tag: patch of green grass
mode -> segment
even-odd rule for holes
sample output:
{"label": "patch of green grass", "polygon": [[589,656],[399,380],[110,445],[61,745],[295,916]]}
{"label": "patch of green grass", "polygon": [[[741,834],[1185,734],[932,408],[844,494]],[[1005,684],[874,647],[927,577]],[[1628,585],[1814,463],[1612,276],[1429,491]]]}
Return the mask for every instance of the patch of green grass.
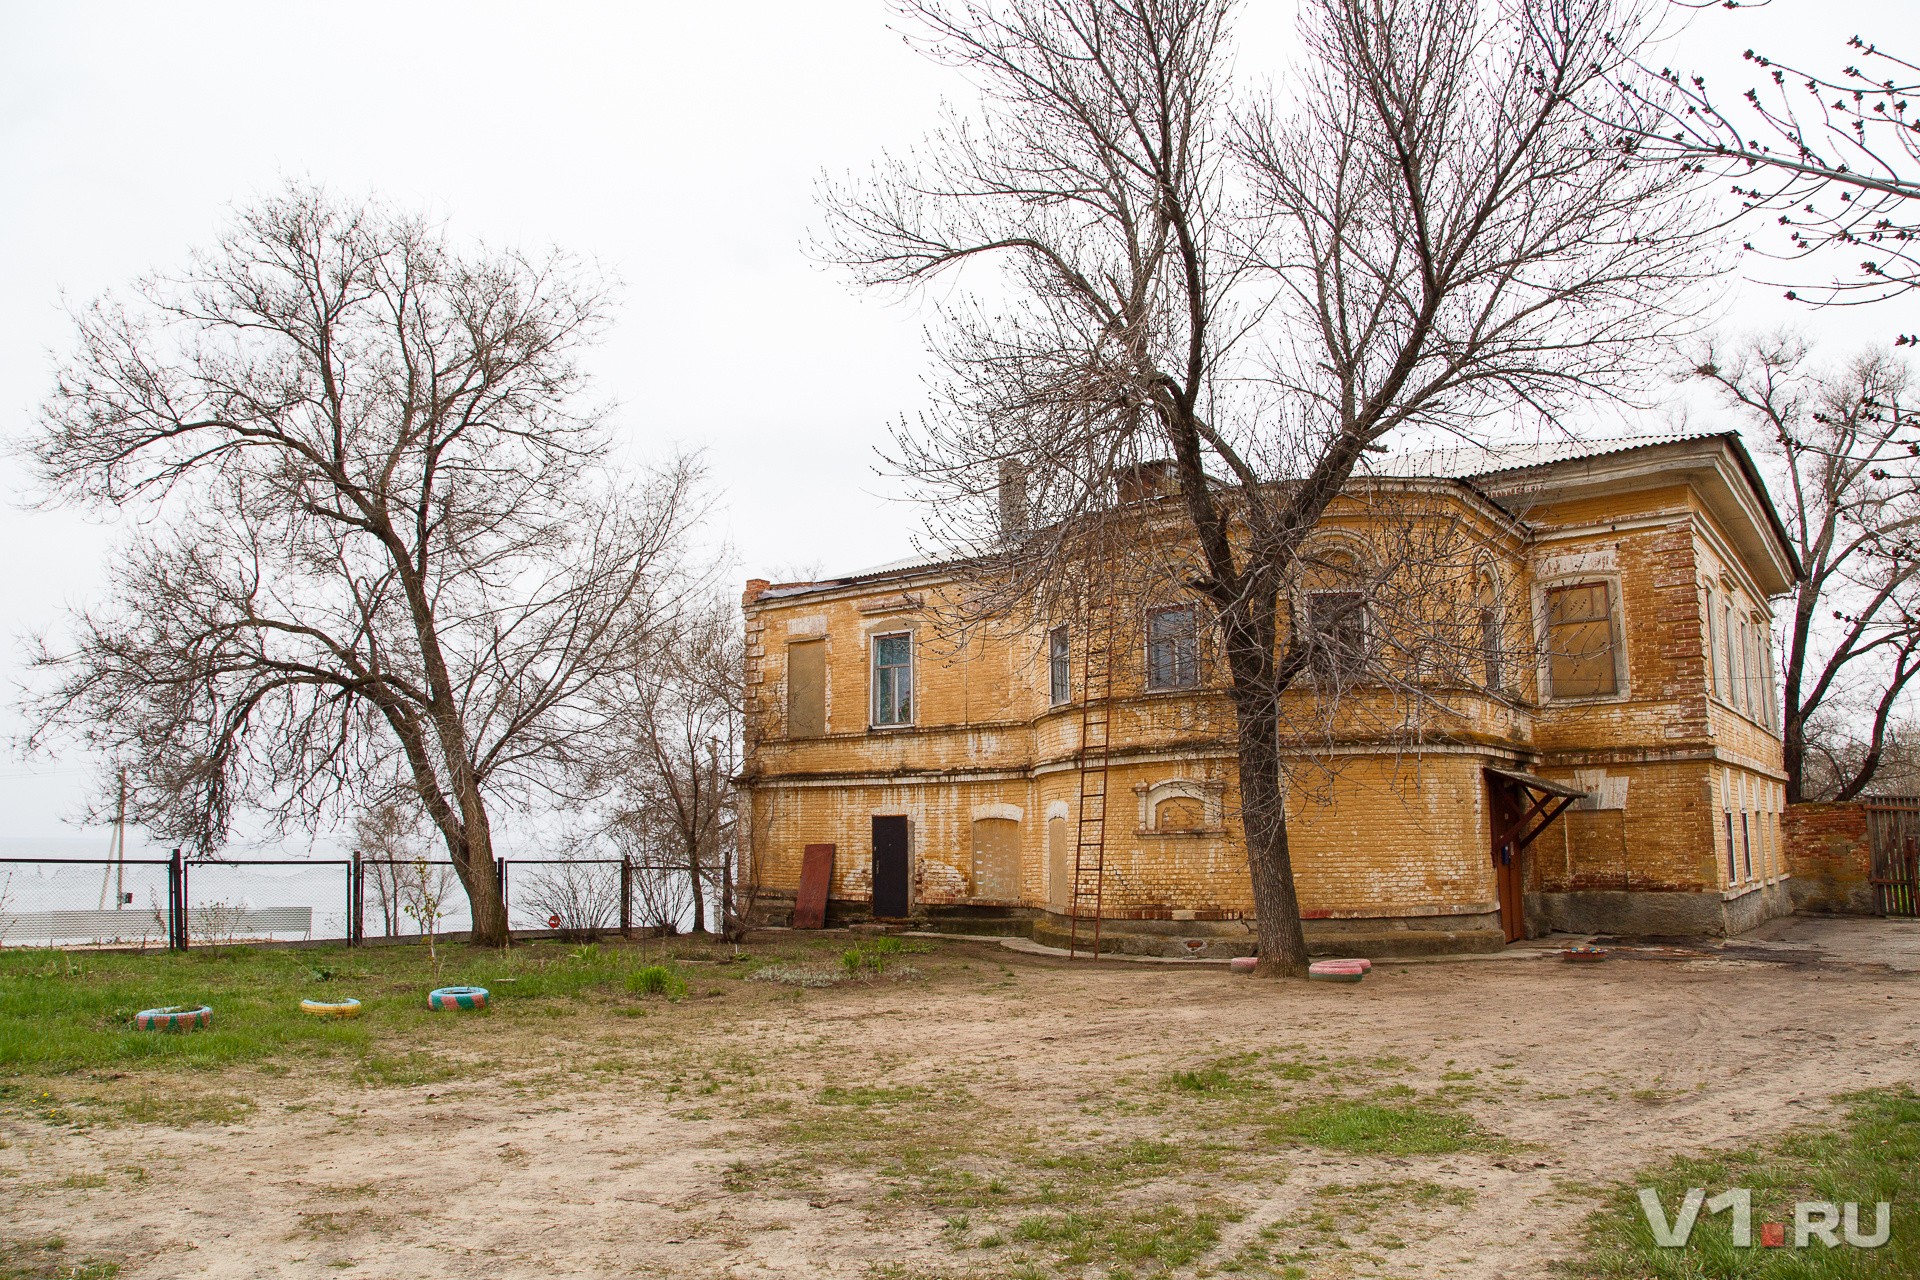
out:
{"label": "patch of green grass", "polygon": [[1328,1101],[1301,1107],[1276,1117],[1266,1130],[1270,1141],[1292,1141],[1323,1148],[1371,1154],[1408,1155],[1444,1154],[1468,1150],[1492,1150],[1501,1145],[1499,1140],[1480,1132],[1468,1118],[1457,1113],[1420,1106],[1394,1106],[1371,1102]]}
{"label": "patch of green grass", "polygon": [[0,1280],[111,1280],[119,1274],[120,1267],[117,1263],[86,1258],[75,1260],[67,1252],[67,1241],[58,1237],[29,1240],[0,1240]]}
{"label": "patch of green grass", "polygon": [[[111,1068],[201,1069],[251,1062],[281,1072],[289,1063],[334,1056],[360,1060],[386,1040],[418,1045],[425,1037],[466,1036],[485,1023],[468,1015],[434,1014],[425,1007],[428,991],[445,985],[476,985],[489,989],[493,1010],[565,1016],[576,1010],[556,1002],[618,998],[631,975],[664,966],[656,946],[597,945],[573,947],[541,942],[499,951],[454,945],[441,947],[437,963],[424,946],[414,944],[300,949],[236,946],[178,952],[74,953],[13,948],[0,950],[0,1072],[60,1073]],[[210,1029],[164,1035],[136,1029],[132,1017],[143,1008],[205,1003],[214,1010]],[[319,995],[333,1002],[350,996],[363,1002],[360,1018],[318,1019],[299,1012],[302,998]]]}
{"label": "patch of green grass", "polygon": [[894,1087],[872,1086],[857,1086],[851,1087],[829,1086],[822,1090],[820,1101],[828,1105],[855,1106],[862,1107],[902,1103],[915,1100],[923,1096],[922,1091],[910,1086]]}
{"label": "patch of green grass", "polygon": [[1218,1067],[1209,1067],[1204,1069],[1176,1072],[1168,1078],[1169,1087],[1179,1090],[1201,1093],[1224,1091],[1233,1085],[1233,1078],[1224,1070]]}
{"label": "patch of green grass", "polygon": [[[1652,1277],[1658,1280],[1847,1280],[1920,1275],[1920,1207],[1912,1192],[1920,1183],[1920,1097],[1910,1085],[1846,1095],[1847,1111],[1828,1123],[1801,1127],[1744,1148],[1678,1158],[1608,1192],[1609,1204],[1589,1216],[1584,1231],[1585,1255],[1564,1265],[1569,1274],[1591,1277]],[[1690,1187],[1703,1187],[1709,1197],[1740,1186],[1752,1191],[1752,1247],[1732,1245],[1730,1213],[1700,1214],[1686,1246],[1668,1249],[1656,1245],[1637,1195],[1640,1187],[1655,1189],[1670,1222]],[[1825,1247],[1816,1237],[1803,1249],[1793,1248],[1794,1204],[1807,1201],[1859,1204],[1859,1230],[1872,1234],[1877,1202],[1890,1204],[1890,1240],[1879,1248]],[[1760,1227],[1770,1221],[1784,1224],[1785,1247],[1763,1247]]]}
{"label": "patch of green grass", "polygon": [[663,965],[653,963],[627,975],[625,982],[626,990],[631,993],[649,995],[660,995],[675,1000],[684,998],[688,992],[688,985],[685,979]]}

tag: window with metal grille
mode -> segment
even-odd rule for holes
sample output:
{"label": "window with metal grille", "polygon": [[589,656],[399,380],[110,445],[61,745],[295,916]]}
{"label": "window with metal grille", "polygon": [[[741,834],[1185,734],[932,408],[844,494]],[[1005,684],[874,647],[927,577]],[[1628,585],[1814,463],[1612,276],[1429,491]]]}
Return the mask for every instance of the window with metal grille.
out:
{"label": "window with metal grille", "polygon": [[1070,665],[1068,630],[1064,625],[1049,632],[1049,670],[1050,702],[1055,706],[1071,700]]}
{"label": "window with metal grille", "polygon": [[1188,687],[1197,683],[1197,635],[1193,608],[1184,606],[1154,610],[1148,616],[1147,685],[1153,689]]}
{"label": "window with metal grille", "polygon": [[1355,591],[1328,591],[1309,594],[1307,621],[1316,662],[1325,668],[1353,672],[1363,665],[1366,656],[1368,634],[1364,593]]}

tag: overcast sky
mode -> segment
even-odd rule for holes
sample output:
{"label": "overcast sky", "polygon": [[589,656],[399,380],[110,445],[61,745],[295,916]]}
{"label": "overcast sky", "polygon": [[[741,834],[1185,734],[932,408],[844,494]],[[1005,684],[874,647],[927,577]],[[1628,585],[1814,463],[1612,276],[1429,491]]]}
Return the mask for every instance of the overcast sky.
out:
{"label": "overcast sky", "polygon": [[[232,209],[297,177],[431,211],[462,235],[531,248],[557,245],[597,261],[625,282],[616,330],[590,360],[630,449],[641,458],[686,445],[706,449],[719,502],[712,534],[737,548],[743,579],[812,564],[843,570],[903,555],[919,515],[892,497],[873,456],[890,423],[923,407],[922,311],[855,295],[803,254],[818,174],[856,169],[923,134],[942,95],[966,97],[966,87],[904,47],[881,0],[716,4],[652,3],[104,4],[4,1],[0,31],[0,434],[19,437],[48,388],[54,353],[71,343],[62,299],[81,303],[212,240]],[[1920,6],[1906,0],[1777,0],[1761,12],[1701,11],[1671,52],[1673,66],[1708,69],[1730,100],[1755,77],[1738,52],[1750,45],[1837,69],[1852,34],[1920,52]],[[9,707],[21,673],[19,635],[58,624],[64,607],[95,598],[119,530],[10,504],[0,511],[0,589],[8,643],[0,659]],[[0,759],[0,836],[63,835],[88,777],[86,760],[21,763]],[[1238,70],[1249,81],[1278,73],[1291,43],[1293,4],[1268,0],[1242,14]],[[1919,326],[1913,302],[1862,312],[1824,312],[1809,321],[1833,352]],[[1743,328],[1792,318],[1777,289],[1731,281],[1718,309]],[[10,496],[25,484],[16,463],[2,462]]]}

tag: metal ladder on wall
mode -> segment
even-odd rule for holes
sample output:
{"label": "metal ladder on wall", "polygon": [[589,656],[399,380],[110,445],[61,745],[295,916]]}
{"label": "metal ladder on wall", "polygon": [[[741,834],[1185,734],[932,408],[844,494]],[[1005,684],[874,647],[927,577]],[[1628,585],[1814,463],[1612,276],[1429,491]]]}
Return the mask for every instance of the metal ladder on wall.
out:
{"label": "metal ladder on wall", "polygon": [[1106,531],[1101,577],[1089,577],[1082,679],[1078,816],[1073,879],[1069,899],[1070,959],[1082,948],[1083,921],[1091,921],[1091,950],[1095,961],[1099,956],[1112,719],[1116,597],[1113,581],[1112,531]]}

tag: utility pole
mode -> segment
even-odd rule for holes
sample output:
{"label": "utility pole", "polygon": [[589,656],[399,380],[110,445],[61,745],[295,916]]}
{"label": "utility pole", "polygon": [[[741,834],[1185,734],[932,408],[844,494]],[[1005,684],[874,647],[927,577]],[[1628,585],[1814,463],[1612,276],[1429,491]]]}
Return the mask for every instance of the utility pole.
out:
{"label": "utility pole", "polygon": [[124,828],[127,784],[126,771],[123,766],[118,773],[118,794],[113,835],[110,839],[110,845],[107,871],[103,876],[99,907],[103,909],[109,881],[113,882],[116,910],[123,909],[126,899],[124,888]]}

